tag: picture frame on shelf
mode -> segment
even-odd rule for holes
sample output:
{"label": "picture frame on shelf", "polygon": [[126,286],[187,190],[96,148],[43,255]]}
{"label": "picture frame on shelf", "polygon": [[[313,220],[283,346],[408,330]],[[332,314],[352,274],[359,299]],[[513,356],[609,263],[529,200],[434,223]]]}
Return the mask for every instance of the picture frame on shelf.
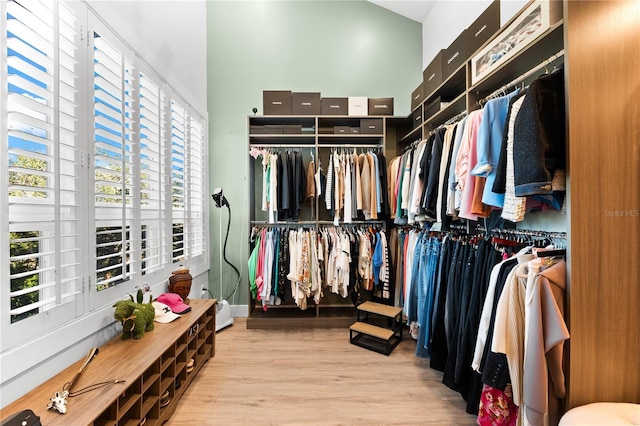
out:
{"label": "picture frame on shelf", "polygon": [[551,10],[553,0],[539,0],[532,3],[507,27],[491,41],[471,59],[471,84],[476,84],[486,76],[494,72],[496,68],[523,49],[551,26],[555,14]]}

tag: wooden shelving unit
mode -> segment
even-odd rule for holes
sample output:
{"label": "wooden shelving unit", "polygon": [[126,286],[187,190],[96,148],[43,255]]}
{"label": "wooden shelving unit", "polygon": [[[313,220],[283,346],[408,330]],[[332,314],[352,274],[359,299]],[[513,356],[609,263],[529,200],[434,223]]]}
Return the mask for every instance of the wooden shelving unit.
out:
{"label": "wooden shelving unit", "polygon": [[[73,386],[73,392],[94,384],[116,380],[124,382],[104,386],[92,391],[68,398],[67,411],[64,415],[54,410],[47,410],[47,405],[56,392],[61,392],[64,386],[78,370],[82,360],[77,362],[2,410],[1,419],[21,410],[32,409],[44,425],[98,425],[102,426],[139,425],[144,420],[146,425],[159,425],[167,421],[174,412],[181,397],[205,362],[215,355],[215,329],[216,299],[191,299],[192,310],[169,324],[154,323],[154,330],[146,333],[143,338],[136,340],[122,340],[119,335],[100,348],[98,354]],[[167,405],[161,404],[161,395],[168,393],[170,401]],[[187,373],[187,364],[190,359],[194,359],[194,368]]]}
{"label": "wooden shelving unit", "polygon": [[[490,74],[474,84],[471,83],[471,64],[469,59],[457,69],[430,93],[425,93],[421,104],[415,107],[410,115],[402,119],[396,119],[393,126],[389,126],[387,131],[394,134],[399,150],[416,141],[426,137],[434,129],[448,120],[463,112],[470,112],[482,107],[477,103],[495,90],[517,78],[553,55],[563,50],[564,43],[563,36],[564,21],[560,19],[518,53],[506,60]],[[445,106],[435,112],[430,112],[428,106],[439,99],[443,102],[448,102]],[[420,109],[423,113],[421,125],[417,127],[412,127],[412,118]],[[475,51],[469,57],[475,56]],[[491,37],[485,44],[490,43]]]}
{"label": "wooden shelving unit", "polygon": [[[347,151],[373,149],[385,152],[387,127],[394,117],[390,116],[352,116],[318,115],[310,116],[269,115],[265,116],[248,116],[248,148],[259,147],[280,151],[289,150],[296,150],[302,153],[305,172],[312,157],[316,164],[320,163],[325,173],[329,164],[330,153],[335,149]],[[262,310],[260,302],[249,298],[249,315],[247,319],[247,327],[264,329],[275,328],[346,328],[353,323],[356,316],[356,310],[350,298],[343,298],[338,295],[325,291],[322,301],[317,305],[309,298],[307,310],[301,310],[294,304],[269,305],[266,312]],[[253,225],[268,226],[268,213],[261,211],[261,185],[263,173],[262,167],[253,158],[249,157],[249,193],[250,229]],[[309,227],[330,226],[332,221],[325,209],[316,202],[313,206],[305,202],[297,221],[280,220],[275,225],[296,227],[300,226]],[[354,223],[380,223],[383,221],[354,221]],[[336,126],[345,129],[344,133],[337,133]],[[374,120],[376,126],[373,131],[369,127]],[[364,126],[367,130],[372,133],[362,133]],[[263,133],[278,131],[281,133]],[[356,128],[359,133],[352,133]]]}

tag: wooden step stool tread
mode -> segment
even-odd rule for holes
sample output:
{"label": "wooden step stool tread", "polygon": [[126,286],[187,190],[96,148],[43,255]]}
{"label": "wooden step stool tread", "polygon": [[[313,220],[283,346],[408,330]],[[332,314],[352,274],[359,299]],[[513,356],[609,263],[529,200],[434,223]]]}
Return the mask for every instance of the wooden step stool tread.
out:
{"label": "wooden step stool tread", "polygon": [[384,340],[388,340],[394,335],[394,331],[392,330],[380,327],[370,324],[362,322],[356,322],[350,326],[350,330],[361,333],[369,335]]}
{"label": "wooden step stool tread", "polygon": [[396,307],[375,302],[368,301],[359,305],[357,308],[359,310],[384,316],[391,318],[395,318],[402,312],[402,308]]}

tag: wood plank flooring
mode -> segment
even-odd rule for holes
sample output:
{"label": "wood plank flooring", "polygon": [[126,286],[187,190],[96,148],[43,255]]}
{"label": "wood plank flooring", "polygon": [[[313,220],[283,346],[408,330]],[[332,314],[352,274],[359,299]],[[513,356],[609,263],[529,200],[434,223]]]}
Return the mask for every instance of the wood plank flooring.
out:
{"label": "wood plank flooring", "polygon": [[185,393],[171,419],[165,424],[170,426],[217,425],[475,425],[475,416],[465,413],[465,404],[460,395],[441,384],[442,374],[429,368],[429,360],[415,357],[415,341],[405,334],[403,341],[389,357],[349,344],[349,329],[279,330],[247,330],[245,319],[235,319],[235,324],[218,332],[216,336],[216,355],[206,363]]}

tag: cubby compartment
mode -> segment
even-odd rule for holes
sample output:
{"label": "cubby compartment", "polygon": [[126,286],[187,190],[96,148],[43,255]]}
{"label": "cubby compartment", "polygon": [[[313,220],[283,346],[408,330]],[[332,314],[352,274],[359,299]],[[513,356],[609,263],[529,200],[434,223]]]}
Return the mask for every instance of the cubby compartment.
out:
{"label": "cubby compartment", "polygon": [[93,423],[96,426],[109,426],[117,424],[117,404],[113,403],[106,408],[102,413],[98,415],[96,419]]}
{"label": "cubby compartment", "polygon": [[152,382],[143,393],[142,397],[141,414],[141,418],[151,419],[158,418],[158,408],[160,392],[160,388],[159,375],[158,375],[153,383]]}
{"label": "cubby compartment", "polygon": [[170,367],[173,364],[174,360],[175,353],[175,349],[172,345],[172,347],[165,351],[162,356],[161,359],[161,373],[164,373],[166,369]]}
{"label": "cubby compartment", "polygon": [[141,395],[141,380],[136,380],[133,384],[126,388],[126,390],[118,397],[117,406],[118,419],[125,418],[129,418],[125,415],[135,406],[138,405],[137,414],[135,417],[139,419],[140,417],[140,408],[139,404]]}
{"label": "cubby compartment", "polygon": [[176,342],[176,356],[186,349],[187,345],[187,336],[186,334],[181,336],[180,337]]}
{"label": "cubby compartment", "polygon": [[188,361],[188,352],[186,344],[176,355],[176,374],[180,374],[181,370],[184,369]]}
{"label": "cubby compartment", "polygon": [[141,409],[142,403],[139,397],[135,399],[127,401],[127,404],[131,406],[125,411],[121,409],[118,411],[121,413],[120,420],[118,423],[120,425],[135,426],[140,424],[141,416]]}
{"label": "cubby compartment", "polygon": [[150,367],[145,370],[142,376],[142,394],[146,393],[148,389],[156,383],[157,383],[160,373],[160,369],[159,362],[155,361]]}

